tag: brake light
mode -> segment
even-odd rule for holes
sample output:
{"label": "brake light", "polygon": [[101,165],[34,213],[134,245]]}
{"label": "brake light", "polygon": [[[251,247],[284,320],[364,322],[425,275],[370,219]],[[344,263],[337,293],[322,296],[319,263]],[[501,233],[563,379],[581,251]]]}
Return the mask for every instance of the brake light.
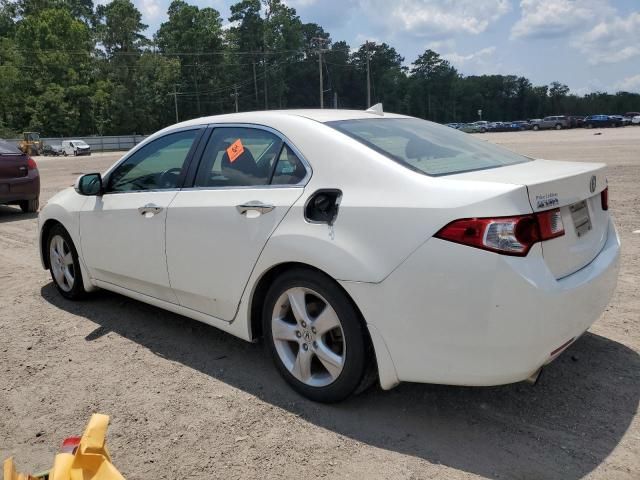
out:
{"label": "brake light", "polygon": [[608,205],[608,187],[606,187],[601,193],[601,200],[602,210],[607,211],[609,206]]}
{"label": "brake light", "polygon": [[506,255],[521,256],[526,256],[531,248],[535,243],[564,235],[564,229],[559,208],[534,214],[508,217],[462,219],[451,222],[436,233],[435,237],[446,240]]}
{"label": "brake light", "polygon": [[27,160],[27,166],[28,170],[33,170],[37,169],[37,165],[34,159],[30,157],[28,157]]}

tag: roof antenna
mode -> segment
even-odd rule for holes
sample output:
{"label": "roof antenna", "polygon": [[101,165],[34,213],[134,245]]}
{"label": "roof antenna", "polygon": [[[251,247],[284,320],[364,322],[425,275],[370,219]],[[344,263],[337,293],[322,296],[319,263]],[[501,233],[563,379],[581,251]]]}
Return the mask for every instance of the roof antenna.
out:
{"label": "roof antenna", "polygon": [[382,103],[378,103],[373,106],[367,109],[366,112],[371,113],[382,116],[384,116],[383,105]]}

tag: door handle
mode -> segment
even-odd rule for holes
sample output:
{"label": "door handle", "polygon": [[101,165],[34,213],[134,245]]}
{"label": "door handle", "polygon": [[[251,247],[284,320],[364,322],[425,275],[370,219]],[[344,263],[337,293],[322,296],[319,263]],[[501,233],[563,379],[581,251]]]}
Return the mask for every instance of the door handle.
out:
{"label": "door handle", "polygon": [[251,201],[246,203],[235,206],[240,214],[246,214],[250,210],[258,211],[263,214],[271,211],[275,209],[274,205],[265,204],[259,201]]}
{"label": "door handle", "polygon": [[156,214],[157,214],[163,210],[163,207],[158,206],[154,204],[148,204],[146,205],[138,208],[138,210],[141,215],[148,216],[149,213],[152,216]]}

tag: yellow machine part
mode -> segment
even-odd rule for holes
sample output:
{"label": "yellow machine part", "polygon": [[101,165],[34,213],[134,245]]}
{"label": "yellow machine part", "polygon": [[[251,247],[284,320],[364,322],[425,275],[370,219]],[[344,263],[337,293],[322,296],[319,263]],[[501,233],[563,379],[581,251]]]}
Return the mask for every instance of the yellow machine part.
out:
{"label": "yellow machine part", "polygon": [[124,478],[112,464],[111,459],[105,444],[106,433],[109,421],[109,416],[94,413],[74,453],[61,453],[56,455],[53,467],[48,473],[35,476],[17,473],[12,457],[4,462],[4,480],[33,480],[47,478],[51,480],[124,480]]}

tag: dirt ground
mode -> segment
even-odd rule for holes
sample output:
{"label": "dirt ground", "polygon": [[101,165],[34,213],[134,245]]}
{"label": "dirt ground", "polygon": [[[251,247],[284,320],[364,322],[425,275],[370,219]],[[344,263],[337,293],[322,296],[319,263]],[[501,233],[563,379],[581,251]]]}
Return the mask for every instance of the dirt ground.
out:
{"label": "dirt ground", "polygon": [[[39,264],[35,215],[22,215],[16,208],[0,207],[0,460],[13,455],[21,468],[35,471],[48,467],[63,437],[80,434],[93,411],[111,415],[108,444],[116,464],[128,479],[251,478],[406,478],[577,479],[583,477],[605,479],[640,479],[640,423],[638,413],[640,393],[640,233],[632,233],[640,228],[640,127],[597,131],[584,130],[485,134],[479,137],[522,153],[543,158],[606,162],[609,166],[610,203],[623,243],[622,269],[616,293],[609,308],[592,329],[546,370],[537,387],[521,384],[488,388],[474,388],[405,384],[387,393],[376,389],[337,405],[328,406],[311,403],[292,392],[278,376],[261,345],[246,343],[213,328],[115,294],[100,292],[77,304],[62,299]],[[38,158],[43,182],[42,201],[70,184],[81,173],[105,170],[118,156],[97,154],[88,158]]]}

